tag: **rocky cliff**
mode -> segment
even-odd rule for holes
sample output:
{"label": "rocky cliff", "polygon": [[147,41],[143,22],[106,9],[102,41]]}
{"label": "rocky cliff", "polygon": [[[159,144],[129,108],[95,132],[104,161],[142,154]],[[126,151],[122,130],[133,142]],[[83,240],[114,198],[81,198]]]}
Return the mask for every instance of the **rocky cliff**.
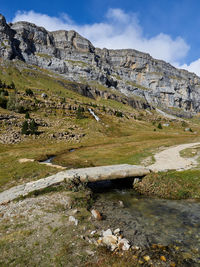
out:
{"label": "rocky cliff", "polygon": [[118,90],[125,95],[127,99],[134,96],[145,101],[147,107],[151,105],[164,108],[172,111],[182,110],[189,114],[192,114],[200,111],[200,78],[194,74],[186,71],[178,69],[163,61],[154,59],[148,54],[131,49],[119,50],[112,50],[95,48],[90,41],[84,38],[74,31],[59,31],[49,32],[43,28],[27,22],[7,23],[4,17],[0,14],[0,57],[7,60],[19,59],[27,63],[51,70],[60,74],[70,80],[90,84],[97,87],[102,86],[102,91],[110,87],[115,94]]}

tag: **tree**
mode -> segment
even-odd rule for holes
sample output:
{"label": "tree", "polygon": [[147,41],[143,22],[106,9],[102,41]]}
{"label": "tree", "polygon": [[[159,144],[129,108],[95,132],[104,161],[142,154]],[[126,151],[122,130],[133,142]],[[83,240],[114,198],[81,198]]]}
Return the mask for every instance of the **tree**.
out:
{"label": "tree", "polygon": [[162,125],[163,124],[159,123],[157,128],[159,129],[163,129],[162,126]]}
{"label": "tree", "polygon": [[21,133],[27,135],[28,135],[29,131],[28,130],[29,126],[27,121],[25,120],[22,125]]}
{"label": "tree", "polygon": [[26,95],[33,96],[33,91],[29,88],[27,89],[26,89],[25,93],[26,91]]}
{"label": "tree", "polygon": [[84,109],[84,108],[80,106],[79,106],[76,113],[76,118],[79,119],[83,119],[84,117],[84,113],[83,115]]}
{"label": "tree", "polygon": [[0,107],[4,108],[5,110],[7,106],[7,100],[4,96],[0,96]]}
{"label": "tree", "polygon": [[36,134],[38,129],[38,126],[34,119],[32,119],[29,125],[30,134]]}
{"label": "tree", "polygon": [[25,119],[30,119],[30,117],[29,112],[26,112],[25,115]]}
{"label": "tree", "polygon": [[12,81],[9,87],[11,88],[9,89],[15,89],[15,85],[13,81]]}

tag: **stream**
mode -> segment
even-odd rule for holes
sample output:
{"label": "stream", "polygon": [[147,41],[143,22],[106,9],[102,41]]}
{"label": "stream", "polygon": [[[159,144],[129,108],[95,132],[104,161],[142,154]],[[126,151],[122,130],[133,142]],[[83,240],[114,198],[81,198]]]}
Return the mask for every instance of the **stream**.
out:
{"label": "stream", "polygon": [[[141,247],[147,247],[153,244],[161,244],[166,246],[171,245],[175,246],[183,255],[183,256],[191,258],[196,264],[191,266],[200,266],[200,203],[183,200],[168,200],[145,197],[140,195],[132,189],[124,188],[125,189],[109,188],[110,187],[105,188],[101,187],[93,188],[96,198],[95,207],[105,216],[106,222],[102,227],[106,227],[106,223],[110,225],[112,230],[113,230],[119,227],[127,239],[131,241],[132,244]],[[124,207],[119,207],[119,201],[124,202]],[[100,222],[104,224],[104,221]]]}

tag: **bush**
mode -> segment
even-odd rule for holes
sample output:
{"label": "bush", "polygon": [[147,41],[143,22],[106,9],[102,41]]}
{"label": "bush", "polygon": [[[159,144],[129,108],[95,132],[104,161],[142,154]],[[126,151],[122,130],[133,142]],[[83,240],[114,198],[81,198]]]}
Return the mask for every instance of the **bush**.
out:
{"label": "bush", "polygon": [[115,115],[118,117],[123,117],[123,113],[119,111],[115,111]]}
{"label": "bush", "polygon": [[14,82],[10,82],[12,83],[9,85],[7,85],[7,88],[12,89],[16,89]]}
{"label": "bush", "polygon": [[24,121],[22,125],[21,133],[27,135],[29,134],[28,128],[29,128],[28,122],[26,121]]}
{"label": "bush", "polygon": [[1,89],[0,90],[0,95],[3,96],[8,96],[9,94],[7,90]]}
{"label": "bush", "polygon": [[30,116],[28,112],[26,112],[25,117],[25,119],[30,119]]}
{"label": "bush", "polygon": [[26,93],[27,96],[33,96],[33,91],[30,89],[26,89],[25,93]]}
{"label": "bush", "polygon": [[26,135],[31,134],[31,135],[39,133],[36,131],[38,130],[38,126],[34,119],[32,119],[29,123],[26,119],[23,123],[22,126],[21,133]]}
{"label": "bush", "polygon": [[157,127],[159,129],[163,129],[162,126],[162,124],[160,122]]}
{"label": "bush", "polygon": [[77,119],[81,119],[85,118],[84,113],[83,115],[84,109],[84,108],[80,106],[79,106],[76,113],[76,117]]}
{"label": "bush", "polygon": [[8,110],[12,110],[15,111],[17,107],[17,103],[16,96],[15,94],[11,94],[9,97],[7,104],[7,108]]}
{"label": "bush", "polygon": [[26,113],[27,111],[26,107],[25,109],[24,106],[20,105],[18,106],[17,104],[15,111],[17,111],[19,113]]}
{"label": "bush", "polygon": [[30,135],[31,134],[37,134],[38,126],[34,119],[33,118],[29,124]]}
{"label": "bush", "polygon": [[0,107],[4,108],[5,110],[7,106],[7,100],[4,96],[0,96]]}

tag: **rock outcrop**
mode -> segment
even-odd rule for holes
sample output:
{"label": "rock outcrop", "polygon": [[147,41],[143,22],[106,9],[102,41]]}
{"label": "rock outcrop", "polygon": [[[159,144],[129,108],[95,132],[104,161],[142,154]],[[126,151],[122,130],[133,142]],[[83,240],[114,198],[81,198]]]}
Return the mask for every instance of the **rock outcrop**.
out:
{"label": "rock outcrop", "polygon": [[84,38],[74,31],[59,31],[49,32],[43,28],[27,22],[19,22],[7,24],[4,17],[0,14],[0,57],[8,60],[19,59],[31,64],[59,73],[69,80],[92,84],[96,86],[102,85],[107,88],[111,88],[122,93],[128,98],[135,97],[139,99],[143,99],[145,103],[144,107],[155,106],[169,109],[173,108],[180,109],[188,113],[192,114],[200,111],[200,78],[193,73],[178,69],[163,61],[154,59],[148,54],[131,49],[117,50],[112,50],[95,48],[88,40]]}

